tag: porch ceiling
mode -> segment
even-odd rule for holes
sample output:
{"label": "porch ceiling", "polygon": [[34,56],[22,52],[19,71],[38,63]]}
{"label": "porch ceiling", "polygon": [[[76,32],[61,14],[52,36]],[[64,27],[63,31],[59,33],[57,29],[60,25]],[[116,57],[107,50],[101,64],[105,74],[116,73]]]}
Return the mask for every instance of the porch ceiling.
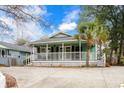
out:
{"label": "porch ceiling", "polygon": [[0,45],[0,48],[5,49],[6,49],[8,48],[2,45]]}
{"label": "porch ceiling", "polygon": [[[45,43],[41,42],[33,44],[34,46],[43,45],[47,45],[45,44],[52,45],[62,45],[60,44],[64,43],[64,45],[68,44],[66,45],[71,44],[79,44],[79,41],[63,41],[65,42],[43,42]],[[87,43],[83,41],[82,41],[81,43]]]}

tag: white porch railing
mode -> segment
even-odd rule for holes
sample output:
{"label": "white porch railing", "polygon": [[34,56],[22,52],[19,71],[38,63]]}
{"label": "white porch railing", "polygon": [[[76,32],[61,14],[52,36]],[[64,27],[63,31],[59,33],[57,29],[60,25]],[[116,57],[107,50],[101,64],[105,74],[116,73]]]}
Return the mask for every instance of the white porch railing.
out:
{"label": "white porch railing", "polygon": [[[39,61],[86,61],[86,52],[50,52],[48,53],[37,53],[32,55],[32,60]],[[91,52],[90,55],[90,61],[95,61],[96,59],[96,55],[95,54],[97,53]]]}

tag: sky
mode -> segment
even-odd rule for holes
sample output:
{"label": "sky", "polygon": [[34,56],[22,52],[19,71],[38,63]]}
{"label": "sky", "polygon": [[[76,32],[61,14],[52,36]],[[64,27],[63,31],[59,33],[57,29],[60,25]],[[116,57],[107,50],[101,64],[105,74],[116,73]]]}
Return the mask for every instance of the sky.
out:
{"label": "sky", "polygon": [[26,38],[32,41],[38,40],[43,37],[46,36],[51,36],[56,33],[61,31],[62,32],[69,33],[67,34],[73,35],[77,33],[77,26],[79,19],[80,6],[72,5],[46,5],[48,6],[43,6],[43,9],[40,9],[36,6],[32,6],[32,7],[29,12],[33,13],[33,15],[41,15],[50,25],[49,29],[44,28],[33,22],[32,21],[27,23],[24,23],[23,26],[19,26],[18,29],[16,27],[13,21],[13,19],[9,18],[4,15],[5,14],[0,12],[0,20],[3,20],[7,22],[9,26],[13,29],[9,35],[11,36],[2,35],[0,36],[0,40],[7,42],[9,42],[13,43],[14,41],[14,39],[24,37],[22,38]]}

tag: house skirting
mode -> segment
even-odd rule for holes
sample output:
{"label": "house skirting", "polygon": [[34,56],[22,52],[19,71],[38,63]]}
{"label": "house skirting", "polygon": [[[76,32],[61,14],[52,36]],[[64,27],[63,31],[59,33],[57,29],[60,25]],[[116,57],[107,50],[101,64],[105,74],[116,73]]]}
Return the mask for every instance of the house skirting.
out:
{"label": "house skirting", "polygon": [[0,64],[6,66],[24,66],[24,62],[25,58],[21,58],[13,57],[0,57]]}
{"label": "house skirting", "polygon": [[[53,66],[62,67],[67,67],[65,66],[69,67],[74,67],[75,66],[80,67],[78,66],[82,67],[80,66],[86,66],[86,61],[32,61],[32,66],[51,66],[49,67]],[[97,66],[97,61],[90,61],[89,65],[92,66]]]}

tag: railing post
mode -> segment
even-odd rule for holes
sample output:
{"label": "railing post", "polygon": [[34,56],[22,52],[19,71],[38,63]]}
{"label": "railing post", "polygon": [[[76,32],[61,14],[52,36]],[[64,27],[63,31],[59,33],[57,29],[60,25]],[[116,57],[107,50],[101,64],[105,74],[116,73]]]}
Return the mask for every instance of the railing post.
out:
{"label": "railing post", "polygon": [[97,52],[98,48],[97,50],[97,44],[95,44],[95,61],[99,60],[98,59],[98,55],[97,57],[98,53],[97,55],[98,50]]}
{"label": "railing post", "polygon": [[33,56],[32,60],[36,59],[35,58],[34,51],[34,44],[33,47]]}
{"label": "railing post", "polygon": [[24,56],[25,61],[25,65],[27,65],[27,52],[25,58]]}
{"label": "railing post", "polygon": [[46,60],[48,60],[48,44],[46,44]]}
{"label": "railing post", "polygon": [[62,43],[62,60],[64,60],[64,43]]}
{"label": "railing post", "polygon": [[81,62],[81,41],[79,39],[79,50],[80,60]]}
{"label": "railing post", "polygon": [[104,60],[103,58],[104,62],[103,60],[104,64],[104,68],[106,65],[106,57],[105,52],[103,56]]}

